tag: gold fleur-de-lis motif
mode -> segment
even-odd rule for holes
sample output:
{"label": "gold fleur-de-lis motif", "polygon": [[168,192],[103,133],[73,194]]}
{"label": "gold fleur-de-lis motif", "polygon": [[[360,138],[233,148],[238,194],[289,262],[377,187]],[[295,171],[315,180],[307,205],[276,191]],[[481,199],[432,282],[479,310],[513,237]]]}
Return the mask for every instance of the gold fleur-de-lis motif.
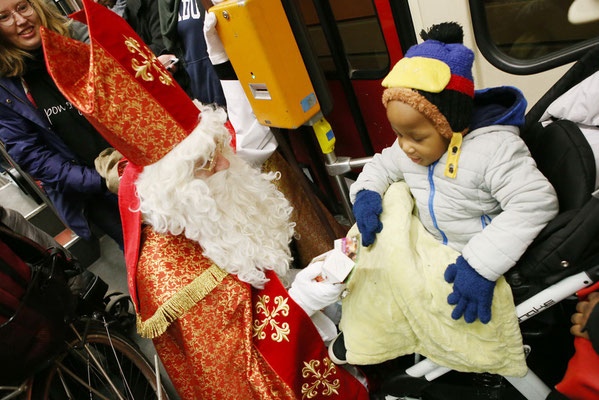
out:
{"label": "gold fleur-de-lis motif", "polygon": [[275,319],[279,314],[282,316],[288,316],[289,310],[288,299],[281,296],[274,297],[274,302],[276,305],[271,311],[267,306],[270,300],[269,295],[265,295],[259,296],[256,305],[256,315],[264,315],[263,321],[258,318],[254,320],[253,328],[254,334],[252,335],[260,340],[265,339],[267,335],[266,331],[269,324],[274,333],[270,334],[273,341],[280,342],[284,340],[289,341],[288,336],[290,329],[288,322],[284,322],[280,324]]}
{"label": "gold fleur-de-lis motif", "polygon": [[322,384],[323,391],[320,393],[324,396],[338,395],[339,394],[337,390],[340,386],[340,382],[338,378],[329,382],[329,376],[336,374],[336,367],[327,356],[323,361],[324,370],[322,371],[318,368],[320,365],[320,361],[316,359],[312,360],[308,363],[304,362],[305,367],[302,370],[302,376],[305,378],[316,379],[310,383],[304,383],[301,388],[302,392],[302,399],[311,399],[319,394],[319,388]]}
{"label": "gold fleur-de-lis motif", "polygon": [[131,53],[136,53],[143,58],[141,61],[135,58],[132,58],[131,64],[134,71],[136,71],[135,78],[141,76],[142,79],[146,81],[154,81],[153,69],[158,75],[158,79],[162,84],[174,86],[173,80],[169,73],[166,72],[158,66],[160,63],[156,56],[151,52],[141,47],[137,40],[133,38],[125,36],[125,44],[127,48]]}

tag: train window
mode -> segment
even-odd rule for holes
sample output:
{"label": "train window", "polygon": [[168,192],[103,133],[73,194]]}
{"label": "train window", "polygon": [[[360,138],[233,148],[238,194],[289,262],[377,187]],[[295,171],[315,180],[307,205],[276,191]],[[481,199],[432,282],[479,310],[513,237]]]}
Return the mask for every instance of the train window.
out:
{"label": "train window", "polygon": [[[351,78],[364,78],[375,79],[384,76],[389,68],[389,56],[374,4],[372,0],[330,0],[330,18],[335,20],[328,24],[334,24],[333,30],[338,31],[341,42],[342,51],[349,64]],[[301,12],[317,54],[319,62],[326,74],[335,73],[336,70],[331,50],[323,29],[319,15],[322,11],[316,9],[312,1],[294,0]]]}
{"label": "train window", "polygon": [[599,35],[599,21],[577,24],[573,24],[568,21],[568,11],[574,0],[470,0],[471,14],[477,45],[487,60],[497,67],[507,72],[518,74],[529,74],[539,72],[575,60],[590,47],[597,44]]}

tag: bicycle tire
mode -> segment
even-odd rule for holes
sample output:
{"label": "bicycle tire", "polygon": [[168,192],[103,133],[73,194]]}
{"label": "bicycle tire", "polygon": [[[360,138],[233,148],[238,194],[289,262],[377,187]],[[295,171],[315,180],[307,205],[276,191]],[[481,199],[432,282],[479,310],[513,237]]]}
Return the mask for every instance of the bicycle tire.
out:
{"label": "bicycle tire", "polygon": [[[157,385],[153,367],[133,342],[129,339],[117,333],[110,333],[110,338],[103,328],[94,327],[90,329],[86,337],[86,344],[109,376],[113,386],[106,378],[85,349],[80,346],[80,340],[76,338],[68,343],[68,349],[58,357],[47,371],[41,382],[41,396],[35,395],[34,398],[45,400],[82,399],[154,399],[158,398]],[[168,400],[168,396],[162,385],[162,399]],[[117,389],[122,397],[116,394],[113,387]],[[74,372],[81,381],[72,376]]]}

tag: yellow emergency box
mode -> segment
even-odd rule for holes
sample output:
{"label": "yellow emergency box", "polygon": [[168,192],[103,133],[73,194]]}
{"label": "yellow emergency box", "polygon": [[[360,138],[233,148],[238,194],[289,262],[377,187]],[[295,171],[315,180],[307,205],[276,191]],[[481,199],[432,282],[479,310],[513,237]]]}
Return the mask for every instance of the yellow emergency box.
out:
{"label": "yellow emergency box", "polygon": [[320,106],[284,10],[280,0],[228,0],[209,9],[217,15],[217,31],[239,80],[250,102],[258,121],[264,125],[289,129],[294,129],[306,123],[320,111]]}

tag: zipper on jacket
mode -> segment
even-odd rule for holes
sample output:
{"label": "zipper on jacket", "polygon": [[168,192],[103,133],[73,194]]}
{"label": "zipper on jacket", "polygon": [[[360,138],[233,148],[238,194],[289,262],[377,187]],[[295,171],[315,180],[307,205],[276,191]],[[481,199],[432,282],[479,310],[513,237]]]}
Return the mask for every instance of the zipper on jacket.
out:
{"label": "zipper on jacket", "polygon": [[433,175],[434,169],[438,161],[428,166],[428,177],[430,189],[429,196],[429,200],[428,204],[429,210],[434,227],[439,231],[442,237],[444,245],[447,245],[448,240],[444,232],[438,226],[434,212],[433,204],[435,192],[435,187],[433,179]]}
{"label": "zipper on jacket", "polygon": [[484,214],[482,215],[481,216],[481,220],[482,228],[484,229],[487,225],[491,223],[491,219],[488,215]]}

